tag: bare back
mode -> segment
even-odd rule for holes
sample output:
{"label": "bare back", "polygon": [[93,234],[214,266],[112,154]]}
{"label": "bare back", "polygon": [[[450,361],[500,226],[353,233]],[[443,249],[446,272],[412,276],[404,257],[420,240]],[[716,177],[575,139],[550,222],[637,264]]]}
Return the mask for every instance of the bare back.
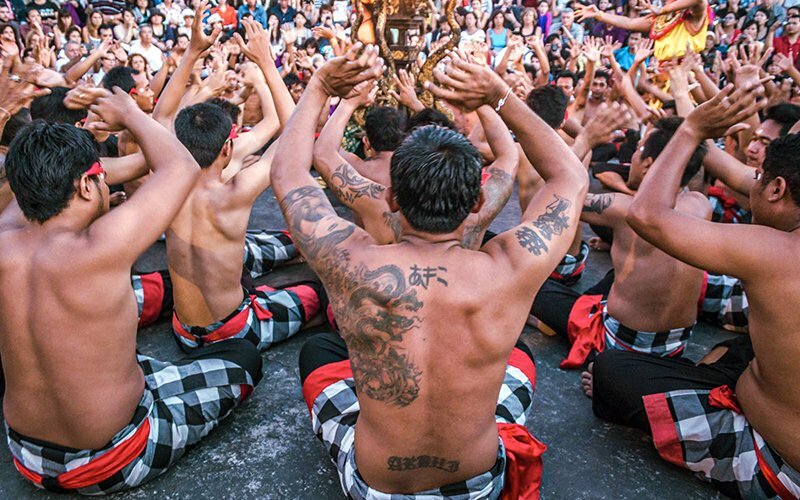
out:
{"label": "bare back", "polygon": [[93,263],[86,253],[85,233],[64,232],[46,232],[39,226],[22,223],[0,229],[0,246],[12,250],[0,254],[0,343],[7,389],[4,400],[4,415],[10,427],[21,434],[79,449],[92,449],[102,447],[122,428],[129,423],[142,395],[144,380],[136,358],[137,307],[130,280],[129,270]]}
{"label": "bare back", "polygon": [[[360,473],[371,486],[386,491],[417,491],[475,476],[490,469],[496,460],[498,441],[494,414],[508,356],[525,322],[529,301],[508,284],[513,278],[503,279],[491,273],[491,259],[487,254],[463,249],[459,242],[415,245],[406,241],[393,245],[360,247],[323,279],[328,287],[337,321],[347,342],[358,389],[361,410],[356,431],[357,461]],[[421,455],[437,457],[458,465],[455,472],[432,469],[388,473],[387,464],[400,458]]]}
{"label": "bare back", "polygon": [[[614,226],[614,240],[611,250],[615,278],[608,299],[608,313],[626,326],[640,331],[655,332],[692,326],[697,318],[697,302],[701,292],[703,271],[673,258],[641,238],[626,223]],[[710,208],[698,204],[696,200],[687,198],[696,196],[682,193],[677,198],[676,209],[699,218],[708,218]]]}
{"label": "bare back", "polygon": [[[750,306],[748,319],[751,339],[756,356],[740,377],[736,386],[736,394],[748,420],[770,445],[796,470],[800,470],[800,390],[795,382],[800,375],[797,361],[800,357],[800,307],[800,273],[795,266],[781,266],[780,272],[765,272],[760,278],[742,282]],[[772,231],[772,238],[763,240],[763,245],[776,245],[789,263],[800,257],[800,234]]]}
{"label": "bare back", "polygon": [[226,317],[239,306],[244,296],[241,281],[244,256],[244,243],[251,205],[235,201],[233,184],[207,180],[206,175],[211,172],[204,172],[178,214],[167,231],[167,259],[172,280],[176,314],[183,323],[195,326],[205,326]]}

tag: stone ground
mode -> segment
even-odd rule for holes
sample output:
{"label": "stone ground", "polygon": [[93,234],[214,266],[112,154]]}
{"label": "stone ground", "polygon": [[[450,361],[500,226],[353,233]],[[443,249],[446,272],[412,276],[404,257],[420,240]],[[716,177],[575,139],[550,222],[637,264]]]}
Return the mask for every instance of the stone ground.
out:
{"label": "stone ground", "polygon": [[[264,379],[249,401],[161,478],[118,498],[194,498],[334,499],[342,497],[336,472],[322,445],[313,434],[307,409],[302,398],[297,359],[302,343],[318,329],[304,332],[266,352],[264,356]],[[579,389],[579,372],[559,370],[558,365],[567,352],[566,343],[526,326],[521,335],[536,357],[538,382],[533,407],[529,414],[528,426],[534,435],[550,447],[544,456],[544,472],[541,492],[544,499],[637,499],[646,497],[696,499],[720,498],[713,488],[695,479],[692,474],[660,460],[649,439],[641,432],[602,422],[593,415],[590,402]],[[12,465],[7,447],[0,445],[0,498],[65,497],[40,491],[23,481]],[[145,354],[168,360],[176,360],[181,356],[172,338],[169,321],[163,321],[139,332],[139,348]],[[266,191],[256,203],[250,222],[251,228],[281,228],[286,227],[271,191]],[[687,356],[697,360],[714,344],[733,335],[699,323]],[[611,266],[608,253],[591,252],[585,275],[577,287],[585,289],[600,279]],[[138,261],[137,271],[147,271],[166,268],[163,243],[157,243]],[[520,218],[516,194],[490,228],[497,232],[513,227]],[[273,285],[293,281],[310,272],[304,264],[278,270],[264,281]],[[338,205],[340,213],[347,211]]]}

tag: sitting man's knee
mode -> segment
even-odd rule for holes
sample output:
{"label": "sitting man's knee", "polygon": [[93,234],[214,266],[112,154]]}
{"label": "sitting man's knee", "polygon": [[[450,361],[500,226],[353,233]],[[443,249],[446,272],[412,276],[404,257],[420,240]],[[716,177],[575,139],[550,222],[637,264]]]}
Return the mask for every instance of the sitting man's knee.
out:
{"label": "sitting man's knee", "polygon": [[343,339],[339,335],[332,333],[321,333],[311,337],[306,341],[301,349],[299,357],[299,363],[301,383],[315,370],[320,367],[328,364],[342,361],[348,359],[348,354],[346,346]]}

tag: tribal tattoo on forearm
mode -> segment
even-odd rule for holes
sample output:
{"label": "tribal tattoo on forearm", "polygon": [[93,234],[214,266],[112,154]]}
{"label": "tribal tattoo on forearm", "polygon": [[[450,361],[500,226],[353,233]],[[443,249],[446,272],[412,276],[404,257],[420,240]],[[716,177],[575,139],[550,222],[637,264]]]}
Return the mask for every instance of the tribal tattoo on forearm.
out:
{"label": "tribal tattoo on forearm", "polygon": [[335,168],[331,176],[331,188],[339,199],[346,203],[354,203],[358,198],[366,196],[375,200],[384,194],[386,188],[380,184],[374,182],[360,175],[356,169],[346,162]]}
{"label": "tribal tattoo on forearm", "polygon": [[538,256],[549,251],[549,248],[545,240],[550,241],[552,240],[553,235],[561,235],[563,231],[569,228],[569,217],[567,213],[572,204],[572,202],[556,194],[555,200],[545,207],[545,212],[538,217],[533,223],[534,228],[524,226],[517,230],[515,234],[520,245],[534,255]]}
{"label": "tribal tattoo on forearm", "polygon": [[590,213],[602,214],[613,203],[615,196],[611,193],[607,193],[605,194],[590,194],[586,197],[582,211]]}
{"label": "tribal tattoo on forearm", "polygon": [[319,275],[328,291],[332,307],[343,336],[347,343],[358,394],[390,405],[405,407],[417,399],[422,372],[413,362],[402,343],[406,335],[419,327],[422,320],[417,315],[423,305],[402,269],[398,265],[388,264],[372,269],[361,263],[352,263],[350,253],[340,245],[354,234],[355,225],[339,218],[321,190],[316,187],[307,186],[290,191],[281,204],[296,244],[311,266]]}

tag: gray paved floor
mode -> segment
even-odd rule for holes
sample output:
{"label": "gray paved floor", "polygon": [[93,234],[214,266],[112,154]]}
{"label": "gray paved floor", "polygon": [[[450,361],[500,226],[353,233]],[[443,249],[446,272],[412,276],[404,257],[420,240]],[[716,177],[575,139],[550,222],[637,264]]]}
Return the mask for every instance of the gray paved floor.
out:
{"label": "gray paved floor", "polygon": [[[162,477],[119,498],[219,498],[332,499],[342,497],[334,467],[312,433],[307,410],[302,399],[297,366],[297,355],[304,340],[312,331],[303,333],[265,353],[265,377],[249,402]],[[529,418],[529,426],[534,435],[550,447],[546,453],[542,492],[543,499],[619,499],[664,498],[698,499],[719,498],[712,488],[694,479],[690,473],[660,461],[648,438],[640,432],[601,422],[592,415],[590,401],[583,396],[579,387],[579,373],[559,370],[557,365],[567,352],[565,343],[526,327],[522,337],[531,347],[537,360],[538,382],[534,405]],[[0,498],[64,497],[40,492],[22,481],[12,466],[7,448],[0,445]],[[162,322],[139,332],[139,347],[146,354],[169,360],[178,359],[179,353],[172,340],[168,322]],[[284,226],[271,192],[267,191],[258,201],[251,217],[251,228],[280,228]],[[688,356],[697,360],[711,345],[733,335],[701,324],[696,329]],[[600,279],[610,267],[609,255],[593,252],[580,287],[585,288]],[[519,218],[518,203],[515,196],[491,227],[497,232],[513,227]],[[142,257],[137,267],[142,271],[164,268],[163,244],[158,243]],[[310,272],[305,266],[294,266],[278,271],[265,281],[271,284],[286,282]]]}

